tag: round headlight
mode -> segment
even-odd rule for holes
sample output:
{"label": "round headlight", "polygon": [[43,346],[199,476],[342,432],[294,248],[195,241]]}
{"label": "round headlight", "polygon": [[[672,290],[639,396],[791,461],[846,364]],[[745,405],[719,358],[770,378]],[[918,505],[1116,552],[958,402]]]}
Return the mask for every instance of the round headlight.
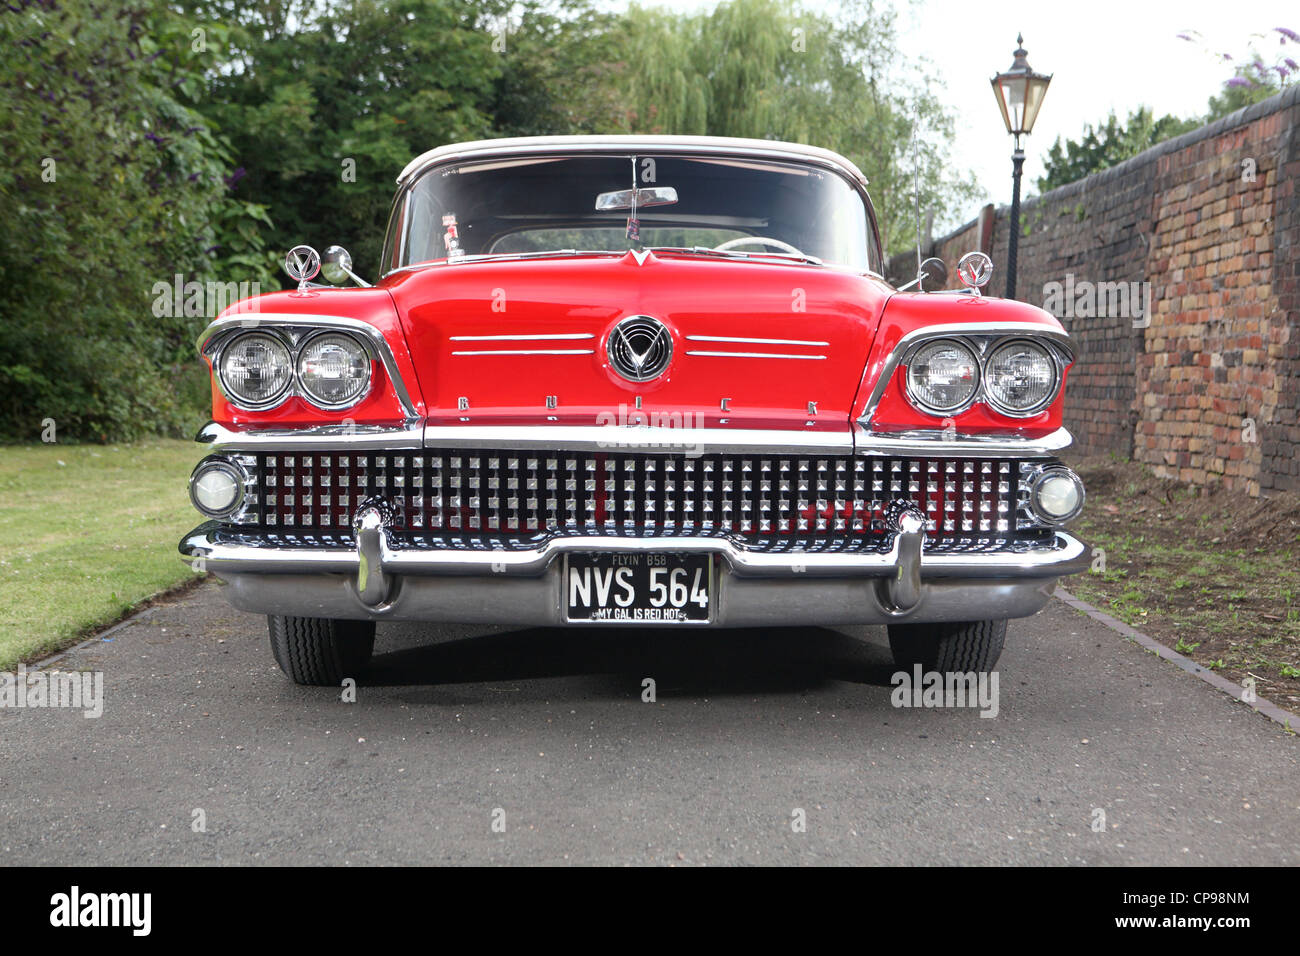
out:
{"label": "round headlight", "polygon": [[907,389],[911,400],[923,410],[932,414],[945,415],[964,409],[974,398],[979,385],[980,375],[979,363],[973,351],[961,343],[950,340],[939,340],[922,345],[912,356],[907,369]]}
{"label": "round headlight", "polygon": [[999,410],[1015,416],[1023,416],[1037,412],[1049,404],[1057,391],[1058,381],[1056,363],[1044,347],[1029,341],[1014,341],[998,347],[989,357],[986,363],[985,391],[990,403]]}
{"label": "round headlight", "polygon": [[252,407],[264,407],[273,404],[287,392],[292,378],[290,354],[283,342],[275,336],[264,332],[252,332],[239,335],[222,349],[219,372],[222,385],[228,395],[240,404]]}
{"label": "round headlight", "polygon": [[205,516],[215,518],[226,518],[238,511],[243,502],[246,475],[233,462],[216,457],[199,462],[191,476],[189,490],[192,503]]}
{"label": "round headlight", "polygon": [[362,396],[370,381],[371,365],[368,355],[359,343],[348,335],[337,333],[325,333],[311,338],[301,350],[297,364],[298,376],[302,389],[310,400],[321,406],[336,407],[352,404]]}

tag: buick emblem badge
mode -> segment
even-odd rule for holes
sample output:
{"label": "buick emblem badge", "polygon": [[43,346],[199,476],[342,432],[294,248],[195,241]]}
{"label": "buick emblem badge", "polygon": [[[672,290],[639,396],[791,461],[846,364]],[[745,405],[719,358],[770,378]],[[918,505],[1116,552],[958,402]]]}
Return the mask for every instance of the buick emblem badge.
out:
{"label": "buick emblem badge", "polygon": [[635,382],[645,382],[657,377],[665,371],[672,357],[673,345],[671,331],[659,320],[647,315],[635,315],[623,319],[611,329],[606,342],[606,352],[611,367],[624,379]]}

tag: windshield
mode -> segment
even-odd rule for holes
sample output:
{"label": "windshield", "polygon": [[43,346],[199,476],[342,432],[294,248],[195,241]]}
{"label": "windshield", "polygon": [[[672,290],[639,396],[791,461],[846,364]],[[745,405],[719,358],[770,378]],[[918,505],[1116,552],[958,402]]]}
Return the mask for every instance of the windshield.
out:
{"label": "windshield", "polygon": [[722,249],[739,255],[811,258],[866,271],[874,269],[872,236],[865,199],[849,182],[832,171],[811,165],[734,158],[691,158],[639,154],[509,159],[436,167],[421,175],[400,195],[389,226],[381,272],[430,261],[486,255],[513,255],[567,250],[620,252],[648,248]]}

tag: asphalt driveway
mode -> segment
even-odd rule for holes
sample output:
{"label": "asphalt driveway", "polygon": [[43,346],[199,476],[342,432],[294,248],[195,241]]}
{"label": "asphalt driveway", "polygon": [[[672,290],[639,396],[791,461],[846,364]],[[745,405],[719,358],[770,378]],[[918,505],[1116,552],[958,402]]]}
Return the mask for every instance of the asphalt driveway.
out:
{"label": "asphalt driveway", "polygon": [[[380,626],[374,667],[347,704],[338,690],[297,688],[282,677],[271,658],[263,619],[230,609],[211,582],[57,663],[104,672],[104,714],[95,720],[71,710],[0,709],[0,864],[273,863],[295,864],[478,863],[1297,864],[1300,860],[1300,743],[1281,728],[1055,600],[1037,618],[1013,623],[1000,664],[1000,713],[990,720],[974,709],[895,709],[882,628],[737,631],[504,630],[404,625]],[[656,701],[642,701],[645,678],[655,681]]]}

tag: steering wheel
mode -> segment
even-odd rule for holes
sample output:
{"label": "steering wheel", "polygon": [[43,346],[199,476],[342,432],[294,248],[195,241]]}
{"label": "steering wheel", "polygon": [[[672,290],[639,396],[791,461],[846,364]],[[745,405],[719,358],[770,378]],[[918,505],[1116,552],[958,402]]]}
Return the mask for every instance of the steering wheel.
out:
{"label": "steering wheel", "polygon": [[779,239],[759,236],[742,236],[722,243],[714,247],[714,251],[727,251],[746,244],[763,244],[775,247],[789,254],[800,256],[804,256],[803,252],[795,247]]}

